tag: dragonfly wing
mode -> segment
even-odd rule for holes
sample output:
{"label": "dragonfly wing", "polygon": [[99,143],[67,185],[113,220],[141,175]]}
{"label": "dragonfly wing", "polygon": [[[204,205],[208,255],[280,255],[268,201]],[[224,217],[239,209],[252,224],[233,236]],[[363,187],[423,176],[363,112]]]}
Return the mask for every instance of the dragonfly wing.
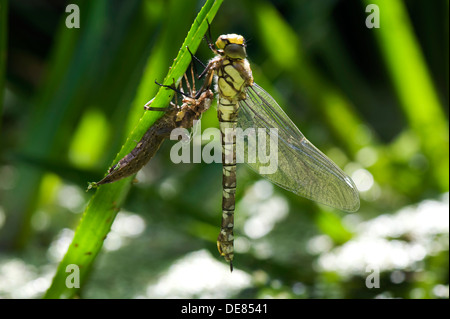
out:
{"label": "dragonfly wing", "polygon": [[[238,126],[244,130],[254,128],[263,129],[250,134],[244,141],[243,149],[246,163],[259,174],[268,179],[277,185],[303,197],[346,211],[356,211],[359,207],[359,197],[357,189],[352,180],[333,162],[310,142],[305,137],[271,96],[258,85],[254,85],[247,88],[247,98],[240,101],[240,109],[238,119]],[[237,155],[239,159],[240,140],[237,139]],[[277,166],[274,171],[267,168],[275,163]],[[277,152],[272,150],[274,146],[278,148]],[[266,147],[264,152],[261,146]]]}

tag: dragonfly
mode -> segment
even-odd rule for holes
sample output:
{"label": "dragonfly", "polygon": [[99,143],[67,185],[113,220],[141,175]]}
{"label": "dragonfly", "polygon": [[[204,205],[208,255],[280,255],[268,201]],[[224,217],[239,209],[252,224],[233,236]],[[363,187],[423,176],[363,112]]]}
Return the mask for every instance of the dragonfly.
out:
{"label": "dragonfly", "polygon": [[171,89],[183,96],[182,103],[180,106],[172,102],[170,103],[170,107],[164,108],[151,108],[152,99],[143,107],[147,110],[166,112],[155,124],[148,129],[141,139],[136,145],[134,149],[120,160],[108,170],[108,173],[101,181],[89,183],[88,190],[94,188],[100,185],[114,182],[137,173],[143,166],[145,166],[156,153],[166,138],[168,138],[173,130],[177,128],[183,128],[188,129],[193,127],[195,121],[199,120],[202,114],[209,109],[212,100],[214,96],[213,92],[208,88],[203,88],[196,92],[193,65],[191,62],[191,73],[192,85],[190,85],[186,73],[184,74],[184,78],[188,92],[184,93],[181,82],[178,89],[173,86],[163,85],[156,82],[155,83],[168,89]]}
{"label": "dragonfly", "polygon": [[[245,37],[235,34],[220,35],[214,45],[207,37],[209,47],[215,55],[208,63],[200,76],[205,78],[204,87],[209,89],[214,80],[218,98],[218,116],[221,132],[223,175],[222,218],[221,229],[217,239],[218,251],[230,265],[230,270],[233,271],[234,245],[234,220],[236,185],[236,138],[237,128],[244,130],[251,128],[263,128],[266,133],[265,140],[267,146],[271,140],[278,144],[278,152],[272,155],[278,164],[275,172],[261,173],[265,164],[259,158],[252,162],[246,162],[252,169],[275,184],[300,196],[342,210],[352,212],[358,210],[360,204],[358,191],[353,181],[331,160],[311,143],[301,132],[272,97],[264,89],[254,82],[250,65],[247,58]],[[249,154],[261,144],[254,139],[244,140],[244,153]]]}

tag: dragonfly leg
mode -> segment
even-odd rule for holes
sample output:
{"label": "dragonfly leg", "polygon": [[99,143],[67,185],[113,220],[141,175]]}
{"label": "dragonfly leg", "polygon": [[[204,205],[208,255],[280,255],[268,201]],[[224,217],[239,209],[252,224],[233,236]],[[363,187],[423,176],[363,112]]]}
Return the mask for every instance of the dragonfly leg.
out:
{"label": "dragonfly leg", "polygon": [[211,26],[208,20],[207,19],[208,29],[208,35],[205,35],[204,38],[205,39],[207,43],[209,48],[216,54],[217,54],[217,52],[214,46],[211,33]]}
{"label": "dragonfly leg", "polygon": [[188,93],[187,95],[186,93],[181,90],[183,89],[177,89],[174,84],[171,85],[167,85],[161,84],[156,81],[155,82],[156,84],[162,87],[164,87],[172,90],[176,92],[174,93],[177,93],[187,97],[190,97]]}
{"label": "dragonfly leg", "polygon": [[[191,56],[191,60],[194,60],[200,64],[205,68],[206,68],[206,65],[198,58],[190,51],[189,47],[186,47]],[[195,73],[197,73],[197,71],[195,66],[194,64]]]}
{"label": "dragonfly leg", "polygon": [[144,105],[144,108],[145,110],[156,111],[166,112],[178,106],[172,102],[170,102],[170,107],[158,108],[153,107],[149,106],[153,103],[154,98],[148,102]]}
{"label": "dragonfly leg", "polygon": [[144,108],[145,110],[156,111],[166,112],[170,110],[175,107],[177,106],[172,102],[171,103],[170,102],[171,106],[171,107],[158,108],[145,105]]}
{"label": "dragonfly leg", "polygon": [[[175,103],[171,102],[170,103],[170,107],[160,108],[151,107],[150,105],[153,103],[154,99],[155,98],[152,99],[144,105],[144,110],[159,111],[166,112],[178,107]],[[173,84],[170,86],[161,84],[156,81],[155,82],[157,85],[171,89],[175,91],[175,93],[181,93],[182,95],[182,92],[180,92],[176,89],[174,88],[175,86],[175,80],[173,80]]]}

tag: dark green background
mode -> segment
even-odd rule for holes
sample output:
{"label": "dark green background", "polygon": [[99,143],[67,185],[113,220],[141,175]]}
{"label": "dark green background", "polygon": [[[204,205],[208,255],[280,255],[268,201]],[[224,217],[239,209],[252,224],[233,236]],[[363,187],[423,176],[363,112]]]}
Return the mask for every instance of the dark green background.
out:
{"label": "dark green background", "polygon": [[[172,142],[168,141],[146,168],[140,183],[132,187],[123,208],[129,218],[139,216],[145,221],[145,230],[137,235],[111,234],[122,241],[117,250],[104,250],[80,295],[86,298],[185,297],[373,298],[378,297],[427,298],[448,298],[448,228],[430,229],[422,235],[416,212],[426,209],[424,200],[439,200],[448,219],[448,185],[448,1],[241,1],[225,0],[211,26],[213,38],[225,33],[237,33],[246,36],[248,54],[256,82],[269,91],[306,136],[357,180],[359,172],[374,180],[373,187],[361,193],[361,210],[353,215],[317,205],[274,186],[272,198],[254,198],[255,183],[261,178],[244,166],[238,168],[236,236],[246,240],[249,250],[236,253],[234,273],[210,273],[227,266],[217,253],[215,241],[220,225],[221,189],[221,166],[217,164],[172,164],[169,155]],[[2,96],[0,154],[0,269],[0,298],[34,298],[42,296],[57,266],[57,249],[76,227],[92,192],[84,193],[87,183],[101,178],[144,111],[139,101],[149,101],[159,88],[151,82],[143,83],[143,70],[150,72],[152,80],[162,81],[204,1],[76,1],[81,10],[81,29],[67,29],[65,7],[70,2],[50,1],[0,0],[0,83]],[[357,264],[342,270],[342,264],[326,271],[318,266],[329,248],[333,252],[358,242],[358,231],[366,220],[387,226],[385,235],[377,237],[388,252],[393,247],[418,247],[426,251],[415,263],[381,264],[380,289],[368,289],[365,284],[372,245],[355,251],[351,257]],[[184,256],[201,249],[219,264],[209,269],[186,272],[178,286],[199,286],[180,292],[171,291],[163,279]],[[261,213],[273,198],[287,204],[288,214],[272,224],[261,214],[259,222],[271,224],[274,228],[260,239],[248,238],[244,226],[254,210]],[[367,29],[365,7],[372,2],[380,7],[380,29]],[[219,295],[201,279],[210,276],[229,283]],[[203,117],[202,128],[218,126],[213,108]],[[204,43],[196,54],[204,62],[213,56]],[[430,225],[441,215],[433,205],[425,215]],[[148,289],[159,281],[169,291],[165,294]],[[243,278],[249,280],[243,289],[231,288]],[[317,242],[327,243],[318,252],[311,249]],[[399,217],[398,211],[410,205],[410,210]],[[399,231],[388,231],[397,223]]]}

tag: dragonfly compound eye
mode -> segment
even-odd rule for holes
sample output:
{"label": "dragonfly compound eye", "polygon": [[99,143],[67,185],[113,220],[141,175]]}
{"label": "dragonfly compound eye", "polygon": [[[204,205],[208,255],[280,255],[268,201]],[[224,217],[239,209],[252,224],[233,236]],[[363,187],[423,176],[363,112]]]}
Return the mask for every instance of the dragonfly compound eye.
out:
{"label": "dragonfly compound eye", "polygon": [[235,34],[225,34],[227,35],[223,35],[219,36],[215,44],[218,49],[224,49],[225,46],[230,43],[239,44],[243,45],[245,41],[243,36]]}
{"label": "dragonfly compound eye", "polygon": [[[236,45],[243,48],[244,54],[245,52],[245,40],[243,36],[235,34],[228,34],[224,35],[220,35],[215,44],[217,48],[217,49],[224,50],[228,50],[225,48],[231,45]],[[242,59],[246,57],[246,55],[245,54],[242,58]],[[237,49],[229,49],[234,51]]]}
{"label": "dragonfly compound eye", "polygon": [[245,42],[244,37],[236,34],[229,34],[225,35],[220,35],[215,44],[218,49],[223,51],[226,57],[233,59],[245,59],[246,57]]}
{"label": "dragonfly compound eye", "polygon": [[229,44],[225,46],[224,51],[225,55],[229,58],[234,59],[245,59],[246,57],[246,51],[244,45],[234,44]]}

